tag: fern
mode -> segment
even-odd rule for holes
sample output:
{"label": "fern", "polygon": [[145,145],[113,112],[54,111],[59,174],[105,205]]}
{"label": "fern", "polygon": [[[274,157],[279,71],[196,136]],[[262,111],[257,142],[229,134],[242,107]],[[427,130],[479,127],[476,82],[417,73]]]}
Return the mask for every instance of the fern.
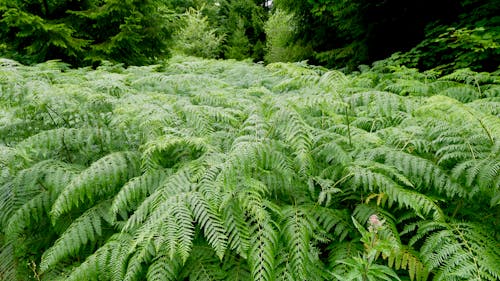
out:
{"label": "fern", "polygon": [[53,205],[51,213],[54,220],[63,214],[69,212],[73,207],[77,207],[86,201],[94,202],[98,200],[114,194],[119,187],[129,179],[135,177],[139,172],[139,161],[137,153],[129,152],[120,152],[106,156],[95,162],[87,169],[73,179],[69,186],[64,189]]}
{"label": "fern", "polygon": [[499,280],[498,230],[500,210],[498,75],[461,70],[440,78],[433,72],[420,73],[416,69],[378,64],[360,67],[360,73],[345,74],[301,63],[260,65],[249,62],[197,59],[177,56],[160,65],[133,67],[104,63],[96,68],[73,69],[54,61],[28,67],[0,59],[0,279],[17,280],[249,280],[363,280],[368,278],[386,280]]}
{"label": "fern", "polygon": [[430,270],[435,270],[435,280],[459,280],[463,279],[474,280],[495,280],[499,278],[500,274],[498,270],[498,266],[500,259],[500,254],[496,246],[497,242],[486,233],[479,227],[469,223],[452,223],[448,224],[444,223],[439,224],[430,223],[426,224],[422,224],[418,231],[420,238],[424,232],[428,235],[423,244],[421,250],[423,261]]}
{"label": "fern", "polygon": [[103,235],[103,227],[105,227],[106,221],[110,221],[108,210],[109,202],[103,201],[85,212],[81,216],[74,220],[71,224],[54,244],[52,247],[45,251],[42,257],[40,268],[41,272],[46,271],[65,258],[69,256],[75,256],[83,246],[91,242],[97,241],[99,237]]}
{"label": "fern", "polygon": [[127,258],[129,237],[125,234],[116,234],[108,239],[107,243],[101,247],[93,254],[71,272],[69,274],[65,280],[75,281],[80,280],[111,280],[113,281],[124,280],[126,260]]}

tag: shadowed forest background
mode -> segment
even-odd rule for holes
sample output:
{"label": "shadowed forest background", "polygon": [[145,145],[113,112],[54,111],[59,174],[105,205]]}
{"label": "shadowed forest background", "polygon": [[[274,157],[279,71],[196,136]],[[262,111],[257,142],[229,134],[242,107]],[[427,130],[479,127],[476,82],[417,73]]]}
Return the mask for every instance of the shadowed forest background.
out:
{"label": "shadowed forest background", "polygon": [[170,56],[173,51],[206,58],[247,59],[269,63],[307,60],[311,64],[326,66],[330,68],[353,70],[360,64],[367,64],[389,57],[398,63],[424,70],[435,68],[446,71],[467,67],[473,70],[495,71],[499,63],[499,41],[500,1],[496,0],[436,0],[408,1],[386,0],[381,1],[355,0],[260,1],[252,0],[203,0],[87,1],[10,1],[3,0],[0,5],[0,33],[1,37],[0,54],[27,63],[34,63],[52,59],[60,59],[74,66],[91,65],[105,60],[124,63],[128,65],[145,65]]}

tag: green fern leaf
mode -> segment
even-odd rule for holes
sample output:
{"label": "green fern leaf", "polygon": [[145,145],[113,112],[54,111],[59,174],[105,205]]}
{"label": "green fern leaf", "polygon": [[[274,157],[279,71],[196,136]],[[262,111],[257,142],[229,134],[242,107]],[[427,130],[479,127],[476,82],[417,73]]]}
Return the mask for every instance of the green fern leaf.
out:
{"label": "green fern leaf", "polygon": [[110,220],[108,213],[109,203],[108,201],[103,201],[85,212],[81,216],[74,220],[52,247],[51,247],[43,253],[40,268],[42,272],[46,271],[63,259],[67,257],[76,255],[81,248],[87,244],[96,241],[99,237],[103,235],[102,230],[104,222]]}
{"label": "green fern leaf", "polygon": [[81,264],[73,270],[65,280],[68,281],[93,280],[97,281],[100,280],[123,281],[128,254],[128,244],[130,237],[125,234],[116,234],[108,239],[107,243],[98,249],[95,253],[90,256]]}
{"label": "green fern leaf", "polygon": [[141,202],[164,182],[167,176],[167,172],[162,170],[153,170],[147,172],[140,176],[129,180],[120,190],[113,200],[110,210],[113,218],[115,218],[118,213],[125,219],[127,219],[126,212],[136,209],[137,202]]}
{"label": "green fern leaf", "polygon": [[272,225],[272,222],[265,221],[262,223],[258,223],[254,226],[253,235],[251,242],[251,246],[249,256],[249,262],[251,269],[253,280],[260,281],[265,281],[274,280],[274,276],[276,257],[276,247],[278,240],[277,232]]}
{"label": "green fern leaf", "polygon": [[88,202],[94,202],[114,194],[117,190],[122,185],[129,179],[138,175],[140,171],[139,166],[139,154],[132,152],[117,152],[104,157],[94,163],[75,178],[71,183],[59,196],[53,205],[51,213],[53,221],[63,214],[68,212],[74,207],[78,207],[81,203]]}
{"label": "green fern leaf", "polygon": [[153,263],[149,266],[146,278],[149,281],[173,281],[177,280],[177,276],[179,275],[181,268],[181,264],[178,263],[179,259],[171,259],[165,256],[161,256],[153,261]]}

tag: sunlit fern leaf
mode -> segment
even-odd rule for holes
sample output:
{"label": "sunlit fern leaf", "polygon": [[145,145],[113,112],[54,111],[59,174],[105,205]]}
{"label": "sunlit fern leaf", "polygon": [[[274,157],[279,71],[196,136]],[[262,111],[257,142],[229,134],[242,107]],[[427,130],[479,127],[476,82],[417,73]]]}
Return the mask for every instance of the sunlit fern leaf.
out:
{"label": "sunlit fern leaf", "polygon": [[339,71],[333,70],[331,70],[321,75],[321,77],[319,81],[320,85],[326,89],[327,90],[331,90],[336,91],[342,89],[349,81],[345,74]]}
{"label": "sunlit fern leaf", "polygon": [[272,63],[267,65],[266,68],[272,71],[274,75],[285,76],[290,76],[315,75],[319,75],[318,71],[313,69],[312,67],[308,67],[304,62],[295,63],[291,64],[289,63],[275,62],[277,63]]}
{"label": "sunlit fern leaf", "polygon": [[153,242],[149,241],[150,243],[143,245],[142,244],[140,248],[136,248],[132,254],[129,248],[127,253],[129,257],[125,265],[125,273],[123,277],[122,281],[134,281],[144,279],[147,272],[147,268],[154,258],[157,253]]}
{"label": "sunlit fern leaf", "polygon": [[413,96],[427,96],[431,94],[431,92],[429,84],[416,80],[397,79],[395,82],[388,85],[384,88],[384,90],[395,93],[402,96],[410,95]]}
{"label": "sunlit fern leaf", "polygon": [[168,175],[167,171],[161,170],[150,170],[141,175],[130,180],[123,186],[113,200],[110,210],[112,217],[116,219],[116,215],[120,215],[124,219],[128,218],[127,212],[137,209],[138,202],[141,202],[162,184]]}
{"label": "sunlit fern leaf", "polygon": [[313,160],[310,153],[312,146],[312,136],[308,125],[303,121],[301,117],[296,111],[285,108],[280,108],[275,114],[274,118],[277,123],[278,129],[283,136],[284,140],[294,149],[295,161],[298,167],[300,173],[306,173],[308,169],[312,166]]}
{"label": "sunlit fern leaf", "polygon": [[477,196],[488,197],[493,198],[495,193],[500,189],[500,157],[497,155],[492,155],[483,159],[474,159],[462,162],[453,168],[452,172],[452,176],[459,181],[460,181],[469,189],[468,196],[469,198],[473,198]]}
{"label": "sunlit fern leaf", "polygon": [[407,270],[411,280],[420,281],[424,281],[428,280],[429,272],[426,266],[422,261],[421,255],[416,251],[409,247],[404,246],[400,246],[400,247],[396,254],[388,257],[388,265],[396,270],[403,269]]}
{"label": "sunlit fern leaf", "polygon": [[440,96],[433,96],[428,99],[425,105],[421,106],[418,110],[415,111],[417,117],[420,116],[432,117],[436,119],[452,123],[469,124],[475,126],[483,132],[489,139],[492,144],[499,134],[500,136],[500,121],[494,116],[486,114],[482,112],[475,111],[466,105],[448,97]]}
{"label": "sunlit fern leaf", "polygon": [[491,98],[485,98],[476,100],[468,104],[468,106],[476,111],[487,113],[500,118],[500,95],[499,93],[499,97]]}
{"label": "sunlit fern leaf", "polygon": [[94,281],[108,280],[113,281],[124,281],[125,270],[128,256],[128,245],[130,237],[126,234],[120,233],[121,234],[116,234],[109,238],[106,243],[73,270],[65,280],[68,281],[79,281],[83,280]]}
{"label": "sunlit fern leaf", "polygon": [[396,150],[381,147],[368,151],[364,152],[358,156],[360,157],[393,166],[402,173],[401,174],[410,180],[415,188],[434,191],[438,193],[443,193],[450,197],[457,196],[465,196],[466,192],[462,186],[452,180],[447,173],[438,166],[427,159]]}
{"label": "sunlit fern leaf", "polygon": [[450,97],[455,99],[463,103],[465,103],[470,102],[479,98],[480,98],[480,93],[477,92],[477,88],[475,88],[471,86],[466,86],[462,85],[462,86],[448,88],[438,93],[438,94]]}
{"label": "sunlit fern leaf", "polygon": [[461,69],[457,70],[450,74],[444,76],[439,79],[442,80],[448,80],[460,82],[467,84],[474,85],[478,85],[488,83],[494,83],[495,81],[494,76],[488,73],[484,72],[478,73],[467,68],[465,69]]}
{"label": "sunlit fern leaf", "polygon": [[290,265],[291,271],[296,280],[303,280],[309,277],[313,266],[321,267],[320,264],[314,264],[310,262],[314,259],[310,255],[311,250],[310,248],[314,233],[318,228],[316,221],[311,219],[309,212],[299,207],[290,207],[282,209],[281,234],[286,247],[288,260],[285,262]]}
{"label": "sunlit fern leaf", "polygon": [[424,224],[419,228],[417,237],[423,237],[425,232],[425,241],[420,250],[424,264],[435,274],[435,280],[498,280],[500,273],[498,266],[500,262],[500,251],[494,238],[489,236],[488,232],[482,227],[469,223],[454,223],[435,225],[432,223],[428,225]]}
{"label": "sunlit fern leaf", "polygon": [[349,212],[346,210],[340,210],[329,208],[314,206],[309,206],[309,213],[313,216],[316,221],[321,227],[322,229],[331,234],[334,235],[336,241],[343,241],[347,236],[353,229],[351,224]]}
{"label": "sunlit fern leaf", "polygon": [[407,124],[403,123],[403,124],[397,127],[390,127],[377,131],[377,133],[381,138],[385,140],[386,145],[394,147],[396,149],[404,151],[411,154],[414,153],[422,155],[428,153],[431,148],[430,142],[426,137],[425,128],[411,124]]}
{"label": "sunlit fern leaf", "polygon": [[361,188],[369,192],[380,191],[388,195],[389,203],[389,207],[395,201],[399,206],[413,209],[415,212],[421,216],[431,214],[435,220],[444,220],[444,214],[438,205],[429,197],[416,191],[404,188],[384,173],[371,171],[372,167],[354,166],[347,167],[347,173],[353,176],[349,180],[349,182],[353,188]]}
{"label": "sunlit fern leaf", "polygon": [[451,126],[445,123],[440,124],[436,123],[429,131],[429,136],[431,139],[431,148],[435,149],[435,155],[438,159],[437,163],[444,167],[452,167],[463,161],[470,159],[480,159],[486,157],[491,152],[491,145],[490,141],[486,135],[481,133],[476,130],[476,132],[472,131],[472,128]]}
{"label": "sunlit fern leaf", "polygon": [[[54,171],[53,166],[58,161],[51,160],[47,160],[38,163],[27,169],[19,171],[15,177],[0,186],[0,225],[6,228],[11,218],[18,209],[23,207],[23,205],[27,204],[35,197],[41,193],[47,191],[47,187],[45,187],[42,178]],[[31,203],[33,207],[45,201],[43,200],[37,203]],[[29,212],[29,210],[19,211],[22,213]]]}
{"label": "sunlit fern leaf", "polygon": [[229,248],[234,249],[242,258],[247,258],[247,253],[250,246],[250,234],[249,223],[245,220],[247,219],[242,208],[237,200],[232,200],[231,202],[223,203],[220,207],[223,217],[223,221],[226,229],[227,229],[228,243]]}
{"label": "sunlit fern leaf", "polygon": [[226,235],[226,231],[220,214],[216,211],[214,207],[209,204],[205,198],[193,192],[193,196],[190,196],[189,201],[191,209],[196,220],[200,225],[203,230],[204,235],[208,242],[213,248],[218,257],[222,259],[227,248],[227,244],[228,238]]}
{"label": "sunlit fern leaf", "polygon": [[43,192],[35,196],[20,208],[12,215],[5,229],[6,236],[10,239],[14,239],[18,237],[23,231],[31,225],[42,224],[44,219],[48,217],[48,213],[56,196],[47,192]]}
{"label": "sunlit fern leaf", "polygon": [[123,229],[125,231],[133,230],[141,226],[156,209],[167,199],[180,193],[190,192],[195,189],[195,185],[190,181],[191,171],[188,169],[181,169],[167,178],[164,183],[143,201],[139,205],[135,210],[133,215],[129,217]]}
{"label": "sunlit fern leaf", "polygon": [[161,247],[163,254],[171,258],[178,257],[185,261],[190,255],[192,248],[192,241],[195,235],[194,217],[187,203],[190,193],[181,193],[165,199],[161,203],[148,217],[148,220],[140,227],[136,230],[131,248],[131,252],[136,252],[154,245],[154,248],[160,248]]}
{"label": "sunlit fern leaf", "polygon": [[58,128],[51,130],[41,132],[22,141],[16,147],[19,155],[30,161],[37,161],[54,157],[69,162],[78,161],[82,164],[82,159],[75,159],[74,151],[83,150],[91,155],[92,150],[100,149],[107,151],[108,148],[117,136],[112,137],[108,131],[104,130],[89,128],[75,129],[69,128]]}
{"label": "sunlit fern leaf", "polygon": [[341,137],[337,137],[339,138],[319,140],[315,143],[314,148],[311,152],[314,158],[318,160],[320,159],[326,163],[331,164],[336,164],[345,165],[352,160],[351,156],[347,153],[344,147],[337,143],[337,139],[344,139]]}
{"label": "sunlit fern leaf", "polygon": [[41,272],[46,271],[65,258],[69,256],[75,256],[79,251],[83,247],[87,244],[95,241],[104,234],[102,228],[111,221],[108,213],[109,205],[109,201],[103,201],[88,210],[72,222],[72,223],[52,246],[43,253],[40,266]]}
{"label": "sunlit fern leaf", "polygon": [[492,85],[492,86],[485,89],[483,93],[484,96],[490,98],[496,98],[500,97],[500,85]]}
{"label": "sunlit fern leaf", "polygon": [[251,247],[249,253],[249,262],[253,280],[258,281],[265,281],[274,280],[276,257],[276,246],[278,242],[278,233],[274,226],[272,221],[263,221],[261,222],[257,222],[253,227],[252,231],[253,233],[251,241]]}
{"label": "sunlit fern leaf", "polygon": [[[374,116],[385,116],[392,117],[394,113],[403,112],[411,112],[414,106],[411,101],[411,99],[405,98],[389,92],[379,91],[370,91],[353,94],[346,101],[351,104],[351,106],[355,112],[365,111],[370,114]],[[370,110],[366,110],[365,106]]]}
{"label": "sunlit fern leaf", "polygon": [[148,271],[146,275],[146,280],[151,281],[176,281],[181,269],[181,264],[179,264],[179,259],[171,259],[165,256],[160,257],[155,259],[151,265],[149,266]]}
{"label": "sunlit fern leaf", "polygon": [[44,170],[43,175],[37,181],[41,188],[40,193],[34,196],[12,214],[5,229],[6,236],[13,238],[19,235],[27,228],[34,225],[41,224],[44,219],[48,217],[53,204],[59,194],[81,170],[81,167],[54,160],[46,160],[39,163],[33,167],[39,167]]}
{"label": "sunlit fern leaf", "polygon": [[73,207],[77,207],[83,203],[99,201],[116,193],[117,189],[130,179],[136,176],[140,173],[140,167],[139,154],[135,152],[115,152],[104,157],[95,162],[88,168],[72,180],[70,184],[59,196],[53,206],[51,212],[53,221],[63,214],[69,212]]}

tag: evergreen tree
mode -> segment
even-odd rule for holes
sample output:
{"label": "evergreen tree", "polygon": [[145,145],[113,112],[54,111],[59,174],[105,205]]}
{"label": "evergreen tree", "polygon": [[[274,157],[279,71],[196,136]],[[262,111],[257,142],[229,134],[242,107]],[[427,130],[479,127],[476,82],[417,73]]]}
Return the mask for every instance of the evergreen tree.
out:
{"label": "evergreen tree", "polygon": [[39,62],[51,59],[61,59],[75,65],[91,64],[106,60],[135,65],[139,65],[151,63],[159,57],[168,56],[168,48],[171,28],[168,12],[161,1],[147,0],[143,1],[135,0],[122,1],[118,0],[107,0],[103,1],[95,0],[80,1],[68,0],[54,2],[50,1],[40,1],[2,0],[0,4],[0,38],[6,43],[0,51],[2,56],[7,56],[20,59],[24,62]]}

